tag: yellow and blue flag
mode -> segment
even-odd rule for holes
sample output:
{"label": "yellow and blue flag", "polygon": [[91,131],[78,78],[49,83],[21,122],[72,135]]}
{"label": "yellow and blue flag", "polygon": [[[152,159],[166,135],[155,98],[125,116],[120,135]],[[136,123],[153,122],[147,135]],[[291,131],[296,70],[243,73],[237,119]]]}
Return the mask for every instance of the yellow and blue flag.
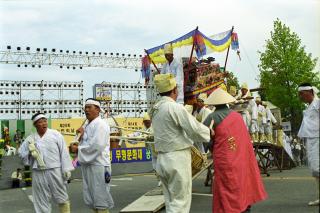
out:
{"label": "yellow and blue flag", "polygon": [[[196,29],[178,38],[166,43],[171,43],[173,48],[177,48],[185,46],[191,46],[195,43],[195,50],[198,58],[201,58],[203,56],[212,52],[221,52],[228,48],[231,44],[231,40],[232,30],[229,30],[209,37],[205,35],[197,29]],[[151,60],[156,64],[162,64],[166,62],[164,55],[164,44],[146,50],[149,55]]]}

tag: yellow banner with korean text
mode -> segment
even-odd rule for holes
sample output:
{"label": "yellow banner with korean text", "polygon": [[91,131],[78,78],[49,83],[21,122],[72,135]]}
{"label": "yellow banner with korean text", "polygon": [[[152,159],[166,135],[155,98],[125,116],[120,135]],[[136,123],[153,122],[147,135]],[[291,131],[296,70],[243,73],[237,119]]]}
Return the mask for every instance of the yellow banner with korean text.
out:
{"label": "yellow banner with korean text", "polygon": [[84,118],[72,118],[70,119],[52,119],[51,122],[51,128],[56,130],[60,132],[64,137],[65,140],[67,144],[67,147],[73,141],[76,134],[76,130],[81,127],[82,124],[84,120]]}
{"label": "yellow banner with korean text", "polygon": [[[143,130],[144,127],[143,122],[143,118],[135,117],[130,117],[124,118],[126,117],[121,117],[119,118],[115,118],[119,126],[123,128],[135,130]],[[132,143],[125,141],[125,147],[129,148],[138,147],[145,147],[145,143],[144,142],[140,142]],[[129,135],[133,133],[134,133],[134,131],[130,131],[122,130],[122,136]]]}
{"label": "yellow banner with korean text", "polygon": [[[72,118],[68,119],[52,119],[51,122],[51,128],[56,130],[60,132],[64,137],[65,140],[67,144],[68,147],[72,141],[73,142],[74,138],[76,134],[76,130],[81,127],[82,123],[83,125],[84,118]],[[144,127],[142,118],[130,117],[127,118],[123,117],[117,118],[115,118],[118,126],[123,128],[135,130],[142,130]],[[125,142],[125,147],[129,148],[138,147],[145,147],[145,143],[143,142],[139,142],[133,143]],[[121,135],[124,136],[132,133],[135,131],[131,131],[121,130]]]}

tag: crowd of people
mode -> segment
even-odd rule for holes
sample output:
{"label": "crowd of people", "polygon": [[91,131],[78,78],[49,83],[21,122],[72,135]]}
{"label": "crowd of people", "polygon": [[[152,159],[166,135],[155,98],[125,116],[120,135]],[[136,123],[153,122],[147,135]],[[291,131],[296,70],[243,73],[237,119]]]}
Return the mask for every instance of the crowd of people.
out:
{"label": "crowd of people", "polygon": [[250,133],[253,142],[259,142],[276,143],[276,140],[273,139],[272,130],[274,125],[279,126],[279,122],[277,121],[275,117],[272,113],[266,101],[262,101],[260,96],[253,98],[249,90],[247,83],[242,83],[240,90],[236,94],[236,88],[233,86],[230,87],[229,93],[234,96],[236,100],[230,107],[241,114]]}
{"label": "crowd of people", "polygon": [[13,140],[14,144],[12,144],[12,143],[9,132],[9,128],[6,126],[4,126],[3,131],[3,137],[4,145],[3,143],[4,155],[7,156],[11,156],[16,154],[17,148],[18,150],[24,138],[24,132],[23,132],[19,129],[17,129],[15,135],[14,133]]}

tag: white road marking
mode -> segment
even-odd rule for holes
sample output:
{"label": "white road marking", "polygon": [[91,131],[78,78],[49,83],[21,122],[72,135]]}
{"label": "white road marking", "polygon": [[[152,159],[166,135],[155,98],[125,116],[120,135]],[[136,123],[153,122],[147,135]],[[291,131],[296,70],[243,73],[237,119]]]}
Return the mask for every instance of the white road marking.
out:
{"label": "white road marking", "polygon": [[32,195],[28,195],[28,199],[33,203],[33,196]]}
{"label": "white road marking", "polygon": [[128,177],[124,178],[112,178],[113,181],[131,181],[134,179],[131,177]]}
{"label": "white road marking", "polygon": [[192,193],[192,195],[206,196],[210,197],[214,196],[212,194],[200,193]]}

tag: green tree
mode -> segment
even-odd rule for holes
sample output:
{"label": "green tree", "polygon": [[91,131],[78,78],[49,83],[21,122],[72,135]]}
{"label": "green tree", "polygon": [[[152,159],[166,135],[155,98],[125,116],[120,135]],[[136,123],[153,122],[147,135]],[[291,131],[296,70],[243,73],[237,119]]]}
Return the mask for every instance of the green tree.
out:
{"label": "green tree", "polygon": [[230,86],[235,86],[238,90],[239,88],[239,82],[237,77],[231,72],[230,71],[227,75],[226,79],[227,81],[228,88],[230,88]]}
{"label": "green tree", "polygon": [[314,69],[317,62],[317,58],[312,58],[312,54],[306,54],[305,47],[301,45],[301,40],[295,32],[291,32],[290,28],[289,28],[278,19],[274,23],[274,28],[271,34],[271,39],[266,40],[265,51],[263,52],[258,52],[260,55],[260,62],[259,66],[260,74],[260,87],[265,89],[261,92],[261,96],[264,97],[279,107],[280,107],[282,115],[285,119],[291,121],[293,133],[298,131],[302,117],[302,111],[304,107],[303,103],[299,99],[297,89],[299,84],[305,82],[309,82],[316,86],[320,86],[319,72],[314,72]]}

